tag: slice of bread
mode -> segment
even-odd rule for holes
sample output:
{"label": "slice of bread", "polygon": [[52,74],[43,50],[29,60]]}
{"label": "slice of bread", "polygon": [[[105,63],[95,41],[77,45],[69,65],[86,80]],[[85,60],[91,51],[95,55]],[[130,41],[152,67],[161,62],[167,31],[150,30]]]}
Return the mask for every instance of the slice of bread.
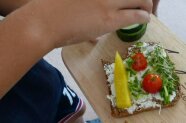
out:
{"label": "slice of bread", "polygon": [[[160,106],[162,107],[157,107],[143,108],[139,108],[132,113],[130,113],[126,110],[128,109],[120,109],[115,106],[113,106],[111,101],[110,100],[111,114],[114,117],[123,117],[132,115],[147,111],[156,110],[162,108],[171,107],[175,105],[178,101],[181,95],[180,88],[180,86],[178,85],[175,98],[170,102],[172,103],[167,104],[163,104],[163,102],[157,102],[162,105]],[[110,61],[102,60],[101,59],[103,67],[106,65],[108,65],[113,64]],[[108,95],[111,95],[112,94],[111,89],[110,83],[107,81],[106,82],[106,83],[108,87]],[[135,52],[139,52],[139,49],[137,48],[135,48],[132,46],[128,48],[130,49],[128,50],[135,50]],[[151,43],[147,43],[150,45],[154,45],[156,43],[149,42]],[[107,79],[108,81],[108,76],[106,74],[106,81]],[[127,51],[129,52],[131,51]]]}

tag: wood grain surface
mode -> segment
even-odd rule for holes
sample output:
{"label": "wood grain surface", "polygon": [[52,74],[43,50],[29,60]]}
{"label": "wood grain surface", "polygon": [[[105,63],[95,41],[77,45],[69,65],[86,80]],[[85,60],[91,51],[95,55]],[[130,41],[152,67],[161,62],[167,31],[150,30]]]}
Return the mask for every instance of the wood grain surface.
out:
{"label": "wood grain surface", "polygon": [[[119,51],[122,56],[125,57],[128,46],[133,43],[128,43],[120,41],[114,32],[109,34],[105,35],[100,38],[98,43],[92,44],[94,43],[86,42],[66,47],[63,48],[62,53],[62,57],[66,66],[73,76],[80,88],[83,92],[98,115],[103,123],[186,123],[186,101],[183,100],[186,96],[183,95],[176,106],[169,108],[164,109],[161,111],[161,115],[159,115],[158,110],[150,111],[127,117],[121,118],[115,118],[111,116],[110,112],[110,104],[109,100],[107,100],[106,96],[108,93],[108,89],[106,85],[106,81],[105,74],[103,67],[101,63],[101,59],[112,61],[114,60],[115,52]],[[145,35],[139,40],[146,42],[160,42],[165,48],[179,52],[179,54],[169,54],[171,58],[176,65],[176,69],[185,70],[186,72],[186,48],[185,44],[181,41],[166,27],[155,17],[152,14],[151,21],[148,25],[147,31]],[[186,86],[186,75],[180,75],[180,80],[182,84]]]}

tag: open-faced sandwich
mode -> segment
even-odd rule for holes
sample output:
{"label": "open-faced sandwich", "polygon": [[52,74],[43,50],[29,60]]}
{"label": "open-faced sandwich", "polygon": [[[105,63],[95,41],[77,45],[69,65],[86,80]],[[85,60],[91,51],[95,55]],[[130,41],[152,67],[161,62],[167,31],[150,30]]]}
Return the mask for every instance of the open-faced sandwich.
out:
{"label": "open-faced sandwich", "polygon": [[119,53],[116,53],[115,62],[111,63],[107,61],[102,60],[107,79],[107,85],[109,89],[109,93],[107,97],[110,101],[111,108],[111,112],[112,116],[116,117],[120,117],[132,115],[137,113],[146,111],[150,110],[159,109],[172,106],[178,101],[180,96],[179,79],[175,72],[175,68],[174,64],[170,59],[164,48],[160,45],[156,43],[138,42],[128,48],[128,55],[125,59],[121,59]]}

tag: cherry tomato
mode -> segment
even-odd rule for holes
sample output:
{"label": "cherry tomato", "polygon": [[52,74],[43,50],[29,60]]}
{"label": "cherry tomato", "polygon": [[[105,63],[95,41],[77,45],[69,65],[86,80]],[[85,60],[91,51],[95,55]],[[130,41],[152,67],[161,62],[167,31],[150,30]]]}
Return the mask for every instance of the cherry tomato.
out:
{"label": "cherry tomato", "polygon": [[133,61],[134,61],[132,65],[132,68],[136,71],[140,71],[144,70],[147,66],[147,61],[144,55],[142,54],[144,53],[137,53],[133,56],[132,57]]}
{"label": "cherry tomato", "polygon": [[154,93],[152,94],[159,92],[161,90],[162,86],[162,80],[159,75],[155,74],[147,74],[144,78],[142,84],[144,90],[149,93]]}

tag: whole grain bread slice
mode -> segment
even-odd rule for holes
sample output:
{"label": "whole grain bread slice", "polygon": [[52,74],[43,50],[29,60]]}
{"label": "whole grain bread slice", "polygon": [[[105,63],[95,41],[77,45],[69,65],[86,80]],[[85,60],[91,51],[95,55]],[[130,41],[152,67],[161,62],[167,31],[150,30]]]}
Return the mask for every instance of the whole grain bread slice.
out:
{"label": "whole grain bread slice", "polygon": [[[129,116],[140,113],[153,110],[157,110],[160,108],[158,107],[153,108],[151,107],[152,108],[147,108],[145,109],[141,108],[140,110],[136,110],[132,113],[134,114],[127,113],[129,112],[125,109],[120,109],[116,107],[113,107],[110,101],[111,114],[113,117],[117,117],[117,118]],[[174,106],[179,100],[181,95],[180,86],[181,85],[178,85],[176,93],[176,96],[170,104],[163,104],[162,102],[161,107],[162,108],[166,108]],[[108,77],[105,73],[106,79],[105,78],[106,83],[106,84],[108,88],[108,94],[111,95],[111,89],[109,85],[109,83],[110,82],[106,81],[108,78]],[[103,68],[106,63],[108,65],[112,63],[110,62],[105,60],[101,60],[103,66]],[[152,42],[148,43],[151,45],[154,45],[154,43]],[[140,51],[138,49],[134,49],[132,50],[136,50],[136,52]]]}

